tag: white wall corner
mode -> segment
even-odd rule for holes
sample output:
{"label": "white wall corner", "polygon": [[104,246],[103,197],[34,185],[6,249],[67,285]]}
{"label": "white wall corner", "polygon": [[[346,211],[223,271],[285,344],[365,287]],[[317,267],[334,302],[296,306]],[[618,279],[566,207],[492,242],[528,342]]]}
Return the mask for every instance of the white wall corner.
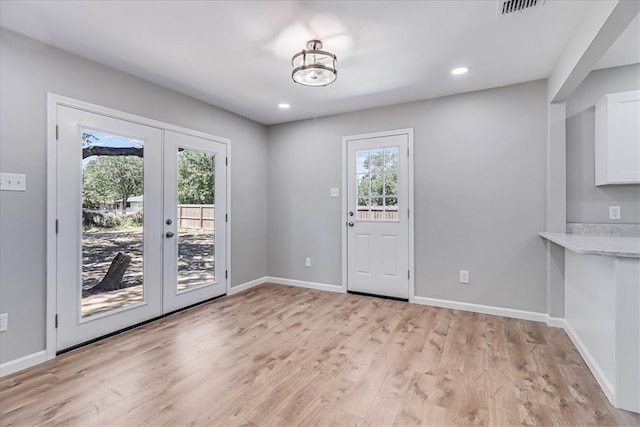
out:
{"label": "white wall corner", "polygon": [[566,232],[566,102],[548,103],[547,120],[547,180],[546,184],[547,194],[546,227],[547,232]]}
{"label": "white wall corner", "polygon": [[[547,128],[547,165],[546,200],[547,204],[546,211],[546,232],[566,232],[566,102],[557,103],[548,103]],[[546,275],[547,315],[555,317],[564,317],[564,249],[546,241]]]}
{"label": "white wall corner", "polygon": [[579,338],[578,336],[569,325],[566,321],[563,328],[586,363],[592,373],[611,404],[615,405],[615,390],[613,385],[608,381],[604,372]]}
{"label": "white wall corner", "polygon": [[547,325],[551,327],[565,329],[566,325],[565,319],[563,318],[557,317],[553,317],[548,315],[546,321]]}

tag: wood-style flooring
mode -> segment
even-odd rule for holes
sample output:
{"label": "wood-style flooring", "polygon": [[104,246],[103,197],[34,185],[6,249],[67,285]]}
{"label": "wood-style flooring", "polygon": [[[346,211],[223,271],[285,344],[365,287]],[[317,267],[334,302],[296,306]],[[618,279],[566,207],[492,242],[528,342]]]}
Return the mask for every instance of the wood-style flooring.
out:
{"label": "wood-style flooring", "polygon": [[390,425],[541,425],[640,425],[640,415],[613,409],[564,331],[540,323],[424,306],[364,296],[333,293],[269,284],[265,284],[238,294],[213,301],[82,348],[0,380],[0,426],[27,425],[121,426],[126,425],[270,425],[275,426]]}

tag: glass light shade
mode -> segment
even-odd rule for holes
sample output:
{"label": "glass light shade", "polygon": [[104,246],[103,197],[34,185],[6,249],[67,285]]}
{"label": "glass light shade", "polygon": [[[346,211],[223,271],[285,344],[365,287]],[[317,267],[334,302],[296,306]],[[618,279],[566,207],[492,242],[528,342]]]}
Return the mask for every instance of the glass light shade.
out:
{"label": "glass light shade", "polygon": [[307,48],[296,54],[292,59],[292,65],[294,68],[292,72],[292,77],[295,82],[303,85],[316,87],[325,86],[334,82],[337,77],[337,72],[336,67],[337,59],[335,55],[329,52],[320,50],[323,44],[317,40],[312,40],[307,43]]}

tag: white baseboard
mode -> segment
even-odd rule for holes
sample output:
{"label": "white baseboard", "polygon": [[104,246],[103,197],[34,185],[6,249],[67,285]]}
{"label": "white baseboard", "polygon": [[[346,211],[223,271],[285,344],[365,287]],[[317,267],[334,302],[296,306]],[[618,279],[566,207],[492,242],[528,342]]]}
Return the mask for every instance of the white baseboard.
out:
{"label": "white baseboard", "polygon": [[27,355],[11,361],[6,362],[0,365],[0,377],[11,374],[38,364],[42,363],[46,361],[46,351],[44,350],[38,352]]}
{"label": "white baseboard", "polygon": [[[500,316],[525,320],[529,320],[543,322],[552,327],[564,327],[564,318],[551,317],[544,313],[534,312],[468,303],[415,296],[409,301],[412,303],[466,311]],[[340,285],[333,285],[321,283],[296,280],[269,276],[256,280],[273,283],[306,288],[327,291],[343,293],[347,291]]]}
{"label": "white baseboard", "polygon": [[232,295],[237,293],[251,288],[266,282],[268,281],[268,277],[265,276],[260,278],[238,285],[228,288],[227,295]]}
{"label": "white baseboard", "polygon": [[418,304],[466,311],[484,314],[494,315],[525,320],[529,320],[543,322],[547,323],[549,317],[543,313],[534,312],[490,306],[485,305],[445,300],[430,298],[415,296],[411,302]]}
{"label": "white baseboard", "polygon": [[546,322],[548,326],[553,327],[559,328],[566,329],[566,325],[565,320],[564,318],[553,317],[551,316],[547,316]]}
{"label": "white baseboard", "polygon": [[612,405],[615,406],[615,390],[612,384],[607,379],[599,365],[591,355],[578,336],[566,321],[564,323],[564,329],[567,334],[584,360],[605,394]]}
{"label": "white baseboard", "polygon": [[297,280],[274,277],[269,276],[265,278],[268,282],[272,283],[306,288],[326,291],[344,293],[347,291],[340,285],[333,285],[314,282],[310,282]]}

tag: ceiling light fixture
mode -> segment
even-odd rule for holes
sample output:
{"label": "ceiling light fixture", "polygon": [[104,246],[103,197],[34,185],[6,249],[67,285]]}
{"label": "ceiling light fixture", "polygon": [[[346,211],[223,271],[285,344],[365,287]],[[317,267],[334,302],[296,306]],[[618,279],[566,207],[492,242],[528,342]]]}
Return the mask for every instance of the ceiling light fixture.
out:
{"label": "ceiling light fixture", "polygon": [[282,103],[278,104],[278,106],[280,109],[289,109],[290,107],[291,106],[287,103]]}
{"label": "ceiling light fixture", "polygon": [[461,75],[466,73],[469,71],[469,67],[463,66],[462,67],[458,67],[451,70],[451,74],[456,75]]}
{"label": "ceiling light fixture", "polygon": [[292,75],[293,80],[301,85],[317,87],[326,86],[334,82],[337,77],[337,69],[336,71],[337,58],[333,53],[321,50],[323,45],[320,40],[311,40],[306,43],[306,48],[294,55],[292,59],[292,64],[293,68]]}

